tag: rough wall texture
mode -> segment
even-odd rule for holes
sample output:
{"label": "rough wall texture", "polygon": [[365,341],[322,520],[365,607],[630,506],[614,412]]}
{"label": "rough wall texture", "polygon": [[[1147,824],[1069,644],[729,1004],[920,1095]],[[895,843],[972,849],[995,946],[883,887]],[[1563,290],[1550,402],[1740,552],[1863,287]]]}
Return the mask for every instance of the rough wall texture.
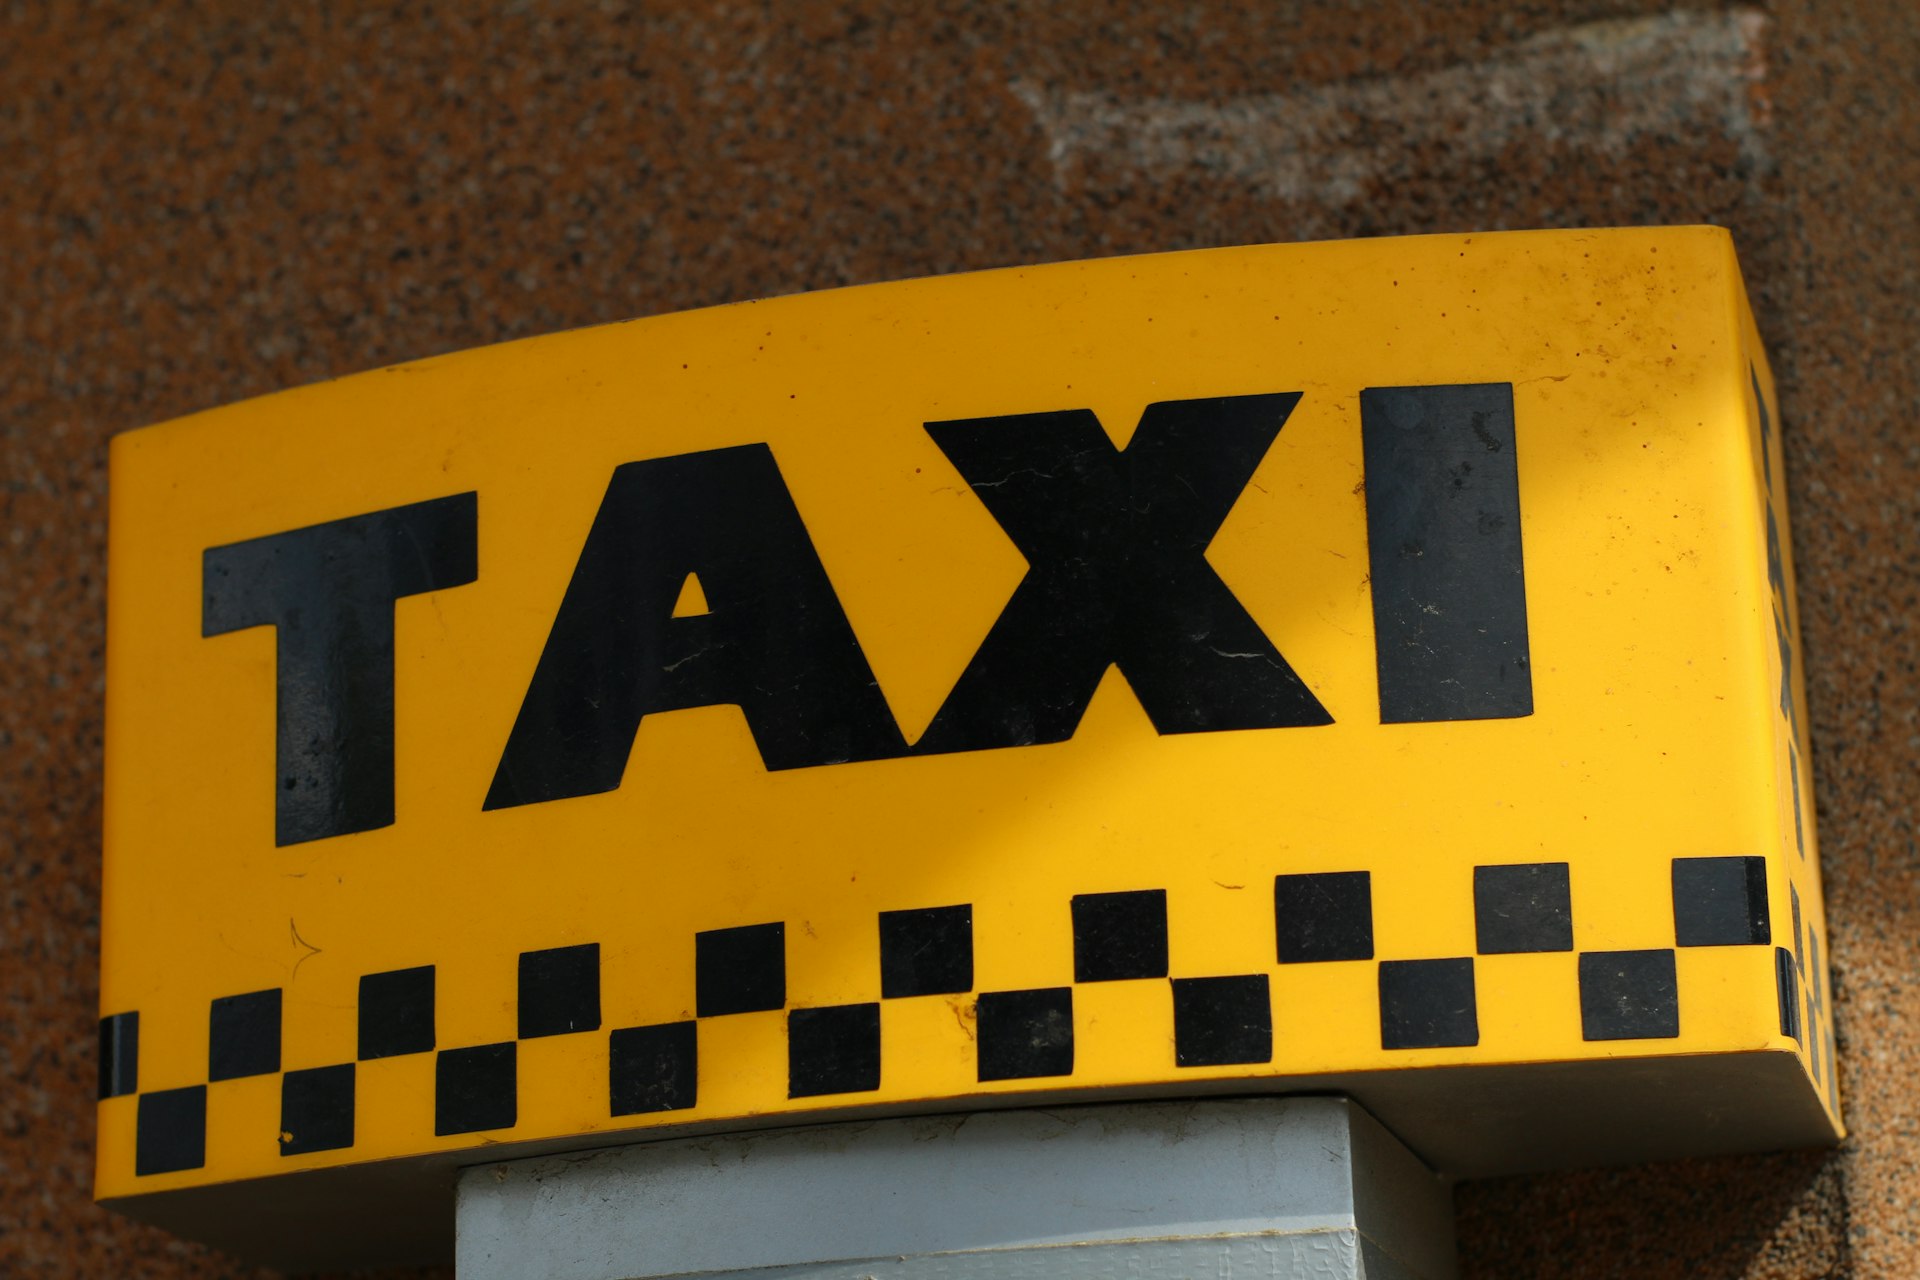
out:
{"label": "rough wall texture", "polygon": [[526,334],[773,293],[981,267],[1220,244],[1442,230],[1714,221],[1734,229],[1779,378],[1796,534],[1850,1142],[1843,1151],[1517,1179],[1460,1189],[1463,1268],[1469,1277],[1907,1277],[1920,1271],[1920,1179],[1912,1168],[1920,996],[1920,858],[1914,843],[1920,522],[1920,260],[1920,11],[1907,0],[1780,0],[1761,8],[1661,8],[1642,0],[1053,5],[1029,11],[953,0],[937,4],[465,5],[381,15],[334,5],[0,4],[0,851],[0,1274],[238,1277],[246,1267],[114,1218],[90,1205],[101,751],[105,441],[114,431],[298,383]]}

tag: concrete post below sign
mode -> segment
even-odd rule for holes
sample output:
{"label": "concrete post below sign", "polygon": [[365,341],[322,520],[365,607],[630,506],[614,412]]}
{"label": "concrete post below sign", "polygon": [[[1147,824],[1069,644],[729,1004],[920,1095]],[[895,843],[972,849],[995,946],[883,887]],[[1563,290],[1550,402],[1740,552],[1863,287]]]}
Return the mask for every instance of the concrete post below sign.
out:
{"label": "concrete post below sign", "polygon": [[459,1183],[457,1260],[460,1279],[635,1280],[695,1274],[811,1280],[978,1278],[1222,1276],[1328,1280],[1442,1280],[1455,1274],[1450,1187],[1356,1105],[1342,1098],[1291,1098],[1087,1106],[855,1123],[644,1144],[570,1157],[538,1158],[469,1168]]}

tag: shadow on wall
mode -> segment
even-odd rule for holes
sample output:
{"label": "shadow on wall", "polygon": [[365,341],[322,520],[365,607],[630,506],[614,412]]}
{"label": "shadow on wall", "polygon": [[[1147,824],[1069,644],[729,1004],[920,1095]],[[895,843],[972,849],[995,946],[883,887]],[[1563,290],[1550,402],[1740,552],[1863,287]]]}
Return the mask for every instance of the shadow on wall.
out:
{"label": "shadow on wall", "polygon": [[1801,1280],[1812,1277],[1843,1278],[1852,1274],[1840,1154],[1829,1152],[1800,1152],[1463,1182],[1455,1192],[1462,1280],[1544,1280],[1592,1273],[1592,1259],[1606,1257],[1610,1274],[1642,1280],[1690,1280],[1708,1276],[1742,1280]]}

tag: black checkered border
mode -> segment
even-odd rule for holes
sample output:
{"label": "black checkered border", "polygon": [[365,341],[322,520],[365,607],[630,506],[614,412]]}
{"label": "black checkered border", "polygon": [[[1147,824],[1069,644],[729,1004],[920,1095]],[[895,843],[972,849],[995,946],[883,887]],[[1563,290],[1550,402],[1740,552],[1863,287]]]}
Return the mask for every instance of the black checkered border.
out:
{"label": "black checkered border", "polygon": [[1824,1085],[1830,1111],[1839,1115],[1837,1049],[1834,1019],[1825,984],[1827,967],[1822,963],[1820,939],[1811,919],[1803,920],[1799,888],[1788,883],[1793,949],[1775,947],[1777,983],[1781,1032],[1794,1038],[1806,1053],[1810,1073],[1816,1086]]}
{"label": "black checkered border", "polygon": [[[698,1099],[700,1022],[746,1013],[787,1010],[788,1098],[859,1095],[881,1086],[881,1013],[885,1001],[975,993],[972,907],[959,904],[878,913],[880,1001],[788,1009],[784,923],[769,922],[695,933],[695,1018],[607,1030],[608,1108],[614,1118],[689,1109]],[[282,1073],[280,1150],[289,1156],[353,1147],[356,1062],[433,1052],[436,1136],[510,1130],[518,1121],[518,1040],[601,1032],[600,946],[590,943],[520,953],[516,1040],[441,1049],[435,1027],[435,967],[429,965],[364,975],[359,983],[357,1060]],[[1179,1068],[1267,1064],[1274,1058],[1269,973],[1172,976],[1165,889],[1080,894],[1070,899],[1074,985],[977,992],[977,1075],[981,1082],[1070,1077],[1075,1069],[1074,990],[1080,984],[1151,980],[1171,985],[1174,1061]],[[1365,870],[1282,874],[1274,879],[1275,958],[1279,966],[1375,962],[1382,1048],[1389,1051],[1477,1045],[1476,956],[1574,951],[1569,863],[1479,865],[1473,872],[1476,955],[1375,961],[1371,874]],[[1583,1037],[1589,1041],[1670,1039],[1680,1035],[1676,948],[1770,945],[1765,859],[1734,856],[1675,858],[1671,866],[1675,948],[1579,953],[1576,967]],[[100,1096],[138,1095],[134,1171],[141,1176],[203,1168],[208,1090],[228,1080],[280,1073],[282,992],[278,988],[219,997],[211,1003],[207,1084],[138,1093],[139,1013],[112,1014],[100,1023]],[[1824,1016],[1817,941],[1808,924],[1804,951],[1798,894],[1790,885],[1795,949],[1775,948],[1782,1033],[1801,1041]],[[1811,1057],[1819,1083],[1818,1040]]]}

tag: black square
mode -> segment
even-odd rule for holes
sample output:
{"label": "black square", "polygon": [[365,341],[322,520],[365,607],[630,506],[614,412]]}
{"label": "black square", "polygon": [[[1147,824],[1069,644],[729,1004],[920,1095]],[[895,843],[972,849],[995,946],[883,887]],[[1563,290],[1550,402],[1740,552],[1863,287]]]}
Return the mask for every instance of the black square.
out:
{"label": "black square", "polygon": [[1190,1067],[1270,1062],[1273,1053],[1271,1006],[1268,976],[1255,975],[1178,979],[1172,980],[1176,1058],[1179,1067]]}
{"label": "black square", "polygon": [[1284,874],[1275,877],[1275,913],[1278,962],[1284,964],[1372,959],[1374,952],[1369,871]]}
{"label": "black square", "polygon": [[439,1136],[511,1128],[517,1123],[517,1043],[507,1042],[440,1051],[436,1061],[435,1133]]}
{"label": "black square", "polygon": [[108,1016],[99,1021],[98,1097],[102,1099],[136,1093],[138,1088],[138,1048],[139,1016],[136,1011]]}
{"label": "black square", "polygon": [[880,1007],[877,1002],[826,1007],[795,1009],[789,1013],[789,1097],[803,1097],[877,1090],[880,1083]]}
{"label": "black square", "polygon": [[784,923],[768,923],[696,933],[696,1013],[701,1017],[780,1009],[785,1003]]}
{"label": "black square", "polygon": [[1806,928],[1808,951],[1808,963],[1802,972],[1812,1008],[1817,1012],[1826,1008],[1821,981],[1823,970],[1821,962],[1819,937],[1810,920]]}
{"label": "black square", "polygon": [[1136,891],[1078,895],[1071,900],[1076,982],[1094,982],[1167,977],[1169,969],[1165,890],[1142,890]]}
{"label": "black square", "polygon": [[1676,1038],[1679,1034],[1677,982],[1674,950],[1661,949],[1581,953],[1578,966],[1583,1035],[1587,1041],[1662,1038]]}
{"label": "black square", "polygon": [[1380,962],[1379,989],[1383,1049],[1405,1049],[1477,1045],[1479,1040],[1474,965],[1472,957]]}
{"label": "black square", "polygon": [[609,1049],[610,1114],[620,1116],[690,1108],[696,1104],[698,1071],[697,1022],[691,1020],[618,1029],[611,1033]]}
{"label": "black square", "polygon": [[1797,1042],[1804,1043],[1800,1015],[1796,966],[1793,954],[1785,948],[1776,947],[1776,982],[1779,1018],[1781,1035],[1793,1038]]}
{"label": "black square", "polygon": [[217,1081],[273,1073],[280,1070],[282,991],[277,988],[214,999],[210,1007],[209,1081]]}
{"label": "black square", "polygon": [[326,1067],[288,1071],[282,1078],[280,1141],[283,1156],[351,1147],[355,1136],[355,1064],[348,1063]]}
{"label": "black square", "polygon": [[205,1163],[206,1086],[195,1086],[144,1094],[138,1099],[135,1167],[136,1177],[201,1168]]}
{"label": "black square", "polygon": [[518,1035],[522,1039],[597,1030],[601,1024],[600,995],[600,946],[596,943],[520,953],[518,975]]}
{"label": "black square", "polygon": [[977,1003],[978,1077],[981,1081],[1071,1075],[1075,1063],[1072,988],[1053,988],[982,993]]}
{"label": "black square", "polygon": [[1484,954],[1565,952],[1573,950],[1569,866],[1566,862],[1476,866],[1473,881],[1478,953]]}
{"label": "black square", "polygon": [[1800,902],[1797,890],[1790,882],[1789,886],[1791,921],[1793,932],[1793,950],[1796,961],[1802,960],[1802,920]]}
{"label": "black square", "polygon": [[1681,946],[1759,945],[1771,942],[1765,859],[1760,857],[1735,856],[1723,857],[1675,858],[1672,863],[1672,886],[1676,941]]}
{"label": "black square", "polygon": [[896,998],[971,991],[973,984],[973,942],[970,904],[879,913],[880,955],[883,998]]}
{"label": "black square", "polygon": [[359,981],[357,1058],[367,1060],[431,1051],[436,1047],[435,990],[436,966],[429,965],[365,975]]}

